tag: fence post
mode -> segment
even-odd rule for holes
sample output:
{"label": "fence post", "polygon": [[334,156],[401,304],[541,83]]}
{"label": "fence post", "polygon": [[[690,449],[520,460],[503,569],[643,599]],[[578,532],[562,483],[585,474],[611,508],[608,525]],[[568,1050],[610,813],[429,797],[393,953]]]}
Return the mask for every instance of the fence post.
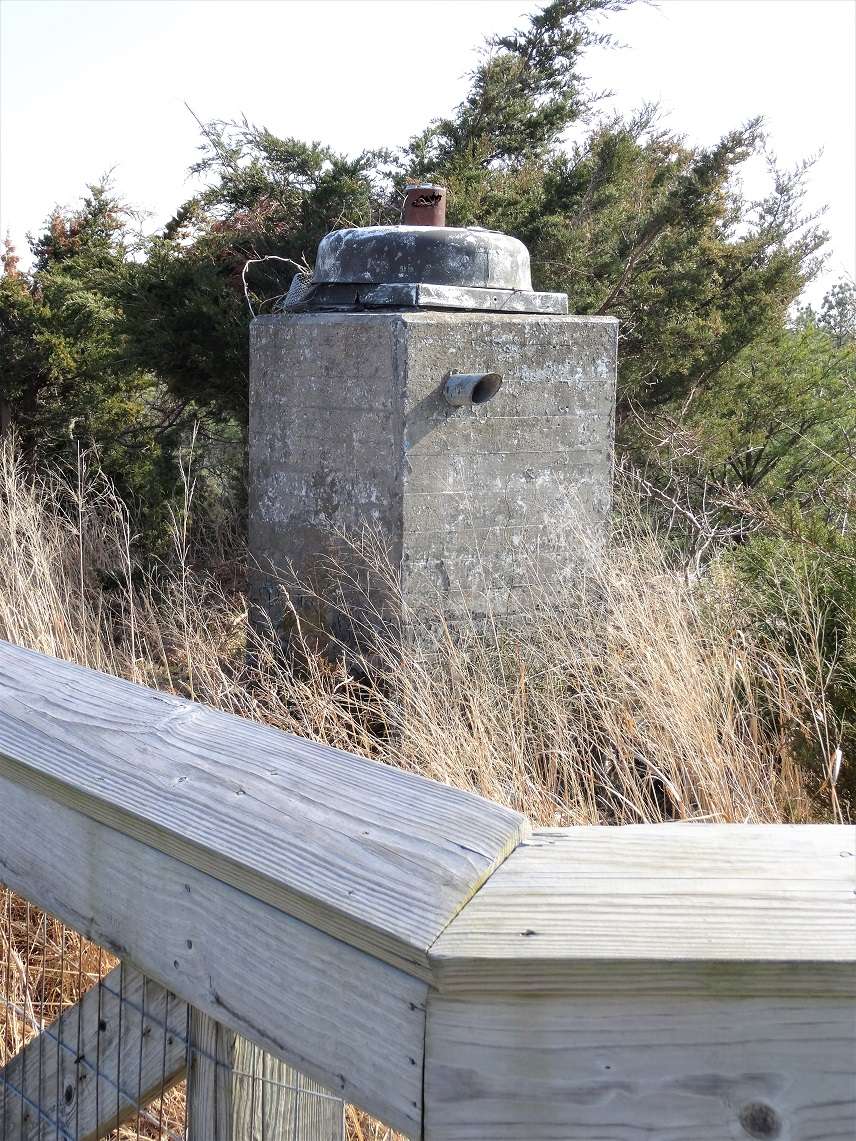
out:
{"label": "fence post", "polygon": [[188,1141],[233,1141],[233,1070],[237,1035],[194,1007],[191,1012],[187,1088]]}
{"label": "fence post", "polygon": [[344,1102],[324,1087],[243,1038],[236,1042],[233,1089],[233,1141],[345,1141]]}
{"label": "fence post", "polygon": [[278,1141],[345,1141],[344,1102],[323,1087],[195,1009],[191,1013],[187,1102],[188,1124],[188,1141],[261,1141],[268,1138]]}

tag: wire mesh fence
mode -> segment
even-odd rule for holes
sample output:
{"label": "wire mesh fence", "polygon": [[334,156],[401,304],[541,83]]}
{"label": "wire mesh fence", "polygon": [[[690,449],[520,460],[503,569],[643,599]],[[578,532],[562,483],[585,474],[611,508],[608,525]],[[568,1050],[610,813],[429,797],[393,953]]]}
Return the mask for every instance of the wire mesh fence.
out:
{"label": "wire mesh fence", "polygon": [[184,1077],[189,1047],[187,1007],[174,998],[171,1011],[169,993],[53,917],[3,887],[0,891],[2,1027],[0,1042],[0,1137],[5,1141],[54,1138],[75,1141],[89,1137],[125,1141],[132,1138],[185,1141],[187,1130]]}
{"label": "wire mesh fence", "polygon": [[[0,884],[0,1141],[210,1141],[215,1134],[241,1141],[344,1141],[344,1107],[337,1097],[194,1010],[162,986]],[[208,1125],[206,1102],[218,1100]],[[200,1026],[213,1030],[213,1038],[200,1033]]]}

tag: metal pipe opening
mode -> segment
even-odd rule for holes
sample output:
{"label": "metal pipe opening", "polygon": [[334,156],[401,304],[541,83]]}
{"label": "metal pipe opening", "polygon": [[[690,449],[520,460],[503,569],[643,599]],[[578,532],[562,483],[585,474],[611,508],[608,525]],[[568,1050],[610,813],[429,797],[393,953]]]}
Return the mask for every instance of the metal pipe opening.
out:
{"label": "metal pipe opening", "polygon": [[499,390],[503,382],[503,376],[498,373],[476,374],[455,374],[449,376],[444,385],[444,396],[448,403],[456,407],[466,406],[485,403],[494,397]]}
{"label": "metal pipe opening", "polygon": [[421,184],[421,185],[407,187],[402,213],[403,225],[445,227],[445,222],[447,192],[445,187],[432,184]]}

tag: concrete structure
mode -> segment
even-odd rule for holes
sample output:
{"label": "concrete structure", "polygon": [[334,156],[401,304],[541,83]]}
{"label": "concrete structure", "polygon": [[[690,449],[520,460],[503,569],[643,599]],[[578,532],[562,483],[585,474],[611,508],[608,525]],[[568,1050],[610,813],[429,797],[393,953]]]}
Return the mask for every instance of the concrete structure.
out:
{"label": "concrete structure", "polygon": [[[302,312],[257,318],[251,336],[250,451],[250,537],[252,553],[263,567],[292,565],[300,576],[314,580],[327,554],[353,561],[332,534],[340,529],[356,534],[367,525],[382,533],[400,570],[404,604],[417,608],[441,606],[447,614],[515,611],[515,596],[532,575],[554,576],[572,568],[581,548],[603,534],[610,506],[617,321],[607,318],[449,310],[390,309],[371,312]],[[484,402],[452,406],[443,393],[450,374],[499,374],[503,382],[483,388]],[[279,623],[284,615],[273,576],[262,573],[255,584],[256,599]]]}

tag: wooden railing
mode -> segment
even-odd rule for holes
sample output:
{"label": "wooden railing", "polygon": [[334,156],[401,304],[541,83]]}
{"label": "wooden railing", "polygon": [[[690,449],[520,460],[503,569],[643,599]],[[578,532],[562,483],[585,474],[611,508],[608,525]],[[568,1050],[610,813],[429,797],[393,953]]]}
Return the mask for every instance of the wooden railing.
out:
{"label": "wooden railing", "polygon": [[[856,829],[849,826],[670,825],[532,830],[523,816],[471,794],[111,677],[0,642],[0,881],[114,953],[123,963],[105,983],[109,995],[150,987],[149,1002],[187,1004],[190,1034],[163,1032],[174,1039],[168,1067],[174,1079],[190,1064],[190,1136],[221,1141],[236,1130],[228,1074],[235,1067],[234,1042],[244,1040],[411,1137],[443,1141],[629,1141],[641,1138],[700,1141],[749,1137],[831,1141],[856,1137]],[[62,1113],[55,1090],[74,1087],[82,1064],[73,1056],[61,1081],[49,1074],[29,1100]],[[0,1073],[7,1115],[28,1112],[20,1093],[20,1058]],[[62,1017],[81,1022],[84,1001]],[[89,1137],[105,1126],[88,1114]]]}

